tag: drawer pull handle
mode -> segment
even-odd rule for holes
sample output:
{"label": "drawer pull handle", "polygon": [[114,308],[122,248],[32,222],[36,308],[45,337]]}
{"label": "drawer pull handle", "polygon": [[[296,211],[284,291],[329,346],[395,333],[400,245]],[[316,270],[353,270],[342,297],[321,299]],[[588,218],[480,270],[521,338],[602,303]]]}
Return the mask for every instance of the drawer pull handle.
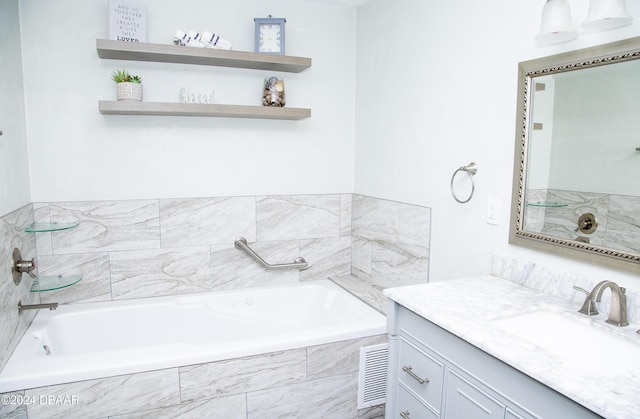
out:
{"label": "drawer pull handle", "polygon": [[400,416],[404,419],[410,419],[410,412],[408,411],[403,411],[405,412],[400,412]]}
{"label": "drawer pull handle", "polygon": [[424,384],[429,382],[429,378],[421,378],[414,373],[411,366],[403,366],[402,369],[404,371],[421,384]]}

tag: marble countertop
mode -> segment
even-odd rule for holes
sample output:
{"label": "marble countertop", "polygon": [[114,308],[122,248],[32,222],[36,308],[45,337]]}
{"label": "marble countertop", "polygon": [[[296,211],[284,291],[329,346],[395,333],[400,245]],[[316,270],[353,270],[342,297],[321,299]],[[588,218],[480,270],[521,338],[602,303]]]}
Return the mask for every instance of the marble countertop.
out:
{"label": "marble countertop", "polygon": [[581,305],[493,276],[485,275],[476,277],[386,289],[384,293],[387,297],[533,378],[602,416],[609,418],[634,418],[640,416],[640,370],[629,371],[615,376],[595,376],[593,372],[569,366],[560,357],[493,325],[491,321],[537,310],[550,310],[557,311],[583,321],[592,321],[594,326],[618,335],[622,339],[627,339],[640,344],[640,334],[635,333],[640,327],[633,323],[626,327],[619,328],[605,323],[608,313],[588,317],[577,312]]}

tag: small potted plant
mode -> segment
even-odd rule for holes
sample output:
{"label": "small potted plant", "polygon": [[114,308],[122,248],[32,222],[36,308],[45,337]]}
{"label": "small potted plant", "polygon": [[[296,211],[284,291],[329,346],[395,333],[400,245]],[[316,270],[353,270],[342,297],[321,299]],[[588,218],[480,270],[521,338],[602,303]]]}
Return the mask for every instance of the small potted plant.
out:
{"label": "small potted plant", "polygon": [[142,101],[142,85],[140,76],[129,74],[125,69],[113,71],[112,78],[117,84],[117,101]]}

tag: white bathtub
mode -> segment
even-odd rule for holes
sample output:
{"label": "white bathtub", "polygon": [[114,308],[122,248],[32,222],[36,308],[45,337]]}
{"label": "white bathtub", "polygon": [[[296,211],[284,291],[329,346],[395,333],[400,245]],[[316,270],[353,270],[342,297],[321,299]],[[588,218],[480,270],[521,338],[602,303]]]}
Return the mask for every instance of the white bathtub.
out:
{"label": "white bathtub", "polygon": [[386,318],[330,280],[322,280],[291,285],[275,286],[110,302],[63,305],[56,310],[40,310],[0,375],[0,393],[17,390],[110,376],[195,364],[310,346],[386,333]]}

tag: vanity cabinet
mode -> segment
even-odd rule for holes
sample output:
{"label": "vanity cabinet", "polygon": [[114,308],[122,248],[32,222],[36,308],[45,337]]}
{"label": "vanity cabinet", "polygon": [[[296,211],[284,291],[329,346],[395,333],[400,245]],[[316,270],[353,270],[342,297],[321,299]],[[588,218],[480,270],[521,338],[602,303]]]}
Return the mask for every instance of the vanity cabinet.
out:
{"label": "vanity cabinet", "polygon": [[422,419],[427,418],[465,419],[474,418],[526,419],[535,418],[601,418],[594,413],[541,383],[515,369],[399,304],[392,301],[387,312],[389,337],[389,363],[387,389],[386,418]]}

